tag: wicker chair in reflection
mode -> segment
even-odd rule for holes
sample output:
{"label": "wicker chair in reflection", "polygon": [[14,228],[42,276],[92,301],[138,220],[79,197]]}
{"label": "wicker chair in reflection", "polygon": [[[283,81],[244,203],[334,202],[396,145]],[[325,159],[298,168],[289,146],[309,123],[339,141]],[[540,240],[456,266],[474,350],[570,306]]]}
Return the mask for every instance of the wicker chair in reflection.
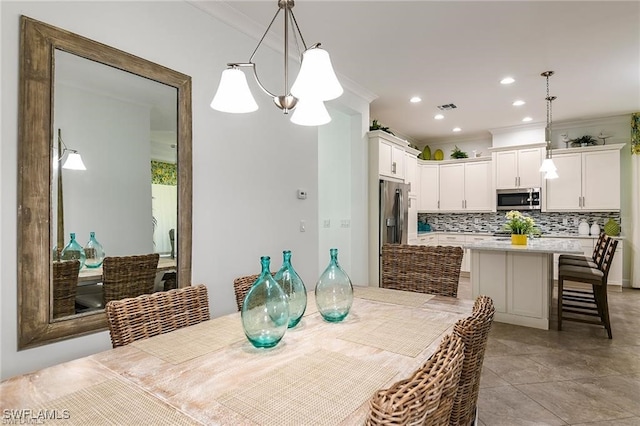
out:
{"label": "wicker chair in reflection", "polygon": [[453,297],[457,297],[458,285],[462,263],[463,251],[462,247],[448,246],[428,246],[393,244],[386,244],[382,247],[381,270],[381,287],[400,290],[433,294]]}
{"label": "wicker chair in reflection", "polygon": [[73,260],[69,261],[53,261],[53,319],[75,314],[75,301],[76,297],[80,264],[79,260]]}
{"label": "wicker chair in reflection", "polygon": [[[258,278],[261,274],[256,274],[252,275],[244,276],[234,279],[233,283],[234,287],[234,291],[237,305],[238,311],[242,310],[244,299],[246,295],[254,283]],[[272,277],[276,274],[272,272]]]}
{"label": "wicker chair in reflection", "polygon": [[461,338],[455,335],[446,335],[437,351],[428,359],[426,363],[413,373],[411,377],[397,382],[387,389],[378,390],[369,401],[370,408],[366,422],[367,425],[448,425],[456,393],[458,388],[464,355],[464,345]]}
{"label": "wicker chair in reflection", "polygon": [[106,304],[106,311],[112,344],[113,348],[127,345],[133,342],[193,325],[210,319],[207,287],[201,284],[168,291],[142,295],[137,297],[111,301]]}

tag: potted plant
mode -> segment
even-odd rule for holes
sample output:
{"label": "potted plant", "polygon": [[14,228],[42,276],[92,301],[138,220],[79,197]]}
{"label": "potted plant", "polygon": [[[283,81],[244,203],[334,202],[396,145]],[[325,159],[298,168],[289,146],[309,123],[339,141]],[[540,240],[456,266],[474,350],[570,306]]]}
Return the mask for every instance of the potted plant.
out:
{"label": "potted plant", "polygon": [[511,232],[512,244],[517,245],[527,245],[527,235],[539,234],[540,232],[535,225],[534,220],[530,217],[525,215],[518,211],[513,210],[506,213],[505,217],[507,220],[503,228],[504,229]]}
{"label": "potted plant", "polygon": [[576,147],[581,146],[583,147],[591,145],[597,145],[597,140],[593,137],[590,135],[585,135],[575,139],[571,141],[571,146]]}
{"label": "potted plant", "polygon": [[468,158],[468,154],[465,152],[459,149],[456,144],[456,146],[452,151],[451,158],[458,159],[464,158]]}
{"label": "potted plant", "polygon": [[371,126],[370,124],[370,131],[379,130],[385,131],[386,132],[390,134],[395,136],[389,129],[389,127],[383,126],[380,125],[377,119],[374,119],[372,122]]}

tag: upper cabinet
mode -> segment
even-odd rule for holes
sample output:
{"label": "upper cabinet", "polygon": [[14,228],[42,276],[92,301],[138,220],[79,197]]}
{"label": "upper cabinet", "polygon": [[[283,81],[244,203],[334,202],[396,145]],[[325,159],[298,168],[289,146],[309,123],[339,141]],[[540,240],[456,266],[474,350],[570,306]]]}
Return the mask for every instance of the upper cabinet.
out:
{"label": "upper cabinet", "polygon": [[492,211],[495,206],[493,202],[493,186],[491,182],[491,161],[480,161],[445,164],[439,165],[439,211],[462,211],[469,212]]}
{"label": "upper cabinet", "polygon": [[546,181],[546,211],[582,210],[599,211],[612,211],[620,209],[620,150],[625,144],[616,144],[582,148],[555,150],[553,156],[553,160],[558,170],[559,178]]}
{"label": "upper cabinet", "polygon": [[[405,153],[405,183],[409,184],[409,197],[418,197],[420,192],[420,175],[418,165],[417,156],[420,151],[409,148],[408,147]],[[418,207],[416,204],[416,210]]]}
{"label": "upper cabinet", "polygon": [[493,152],[495,165],[496,189],[533,188],[541,187],[542,182],[539,170],[545,152],[539,143],[534,146],[528,146],[525,148],[502,150],[497,150]]}
{"label": "upper cabinet", "polygon": [[369,147],[372,159],[378,159],[378,173],[380,177],[402,180],[403,182],[405,178],[405,160],[406,156],[405,151],[409,149],[407,142],[385,132],[381,131],[372,131],[368,133],[370,142]]}
{"label": "upper cabinet", "polygon": [[439,166],[436,164],[419,164],[420,190],[418,197],[418,210],[423,211],[438,211],[439,195]]}

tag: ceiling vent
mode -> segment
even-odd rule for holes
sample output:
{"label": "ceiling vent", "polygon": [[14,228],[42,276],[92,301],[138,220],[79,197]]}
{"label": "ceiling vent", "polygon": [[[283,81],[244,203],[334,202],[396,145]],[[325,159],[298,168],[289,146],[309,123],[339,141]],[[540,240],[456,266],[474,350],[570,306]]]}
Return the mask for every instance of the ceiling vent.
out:
{"label": "ceiling vent", "polygon": [[436,107],[440,110],[446,111],[454,109],[458,108],[457,107],[455,104],[451,103],[450,104],[446,104],[438,106]]}

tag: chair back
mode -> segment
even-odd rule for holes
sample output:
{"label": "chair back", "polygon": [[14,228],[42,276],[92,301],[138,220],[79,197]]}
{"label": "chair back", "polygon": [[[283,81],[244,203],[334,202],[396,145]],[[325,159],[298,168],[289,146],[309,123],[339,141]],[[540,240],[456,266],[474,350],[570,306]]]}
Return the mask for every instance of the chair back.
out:
{"label": "chair back", "polygon": [[206,286],[202,284],[168,291],[142,295],[137,297],[111,301],[106,304],[106,311],[110,334],[113,347],[125,346],[133,342],[199,323],[210,319],[208,295]]}
{"label": "chair back", "polygon": [[381,270],[381,287],[409,291],[457,297],[457,293],[464,249],[454,246],[427,246],[392,244],[386,244],[382,247]]}
{"label": "chair back", "polygon": [[438,349],[423,366],[413,373],[411,377],[397,382],[389,388],[377,391],[370,400],[370,408],[366,422],[367,425],[448,425],[455,396],[458,387],[464,354],[464,345],[460,336],[446,335]]}
{"label": "chair back", "polygon": [[103,289],[104,305],[110,301],[136,297],[140,295],[153,293],[159,258],[158,252],[152,254],[115,257],[105,257],[103,264]]}
{"label": "chair back", "polygon": [[[233,283],[234,287],[234,291],[237,305],[238,311],[241,311],[245,297],[255,281],[259,278],[260,274],[255,274],[253,275],[245,276],[236,278]],[[276,272],[272,272],[271,275],[275,276]]]}
{"label": "chair back", "polygon": [[594,247],[594,251],[592,257],[598,268],[601,268],[603,263],[604,257],[607,247],[609,243],[612,239],[603,232],[599,236]]}
{"label": "chair back", "polygon": [[464,360],[462,366],[460,381],[452,411],[450,425],[471,425],[475,417],[483,361],[489,333],[495,312],[493,301],[490,297],[481,295],[475,300],[472,315],[465,319],[458,321],[454,327],[454,334],[460,337],[464,344]]}
{"label": "chair back", "polygon": [[606,285],[610,268],[613,261],[614,255],[619,241],[608,236],[606,236],[606,239],[609,240],[606,248],[600,268],[604,275],[602,281],[604,286]]}
{"label": "chair back", "polygon": [[73,260],[69,261],[53,261],[53,318],[59,318],[75,314],[75,301],[76,297],[80,264],[79,260]]}

